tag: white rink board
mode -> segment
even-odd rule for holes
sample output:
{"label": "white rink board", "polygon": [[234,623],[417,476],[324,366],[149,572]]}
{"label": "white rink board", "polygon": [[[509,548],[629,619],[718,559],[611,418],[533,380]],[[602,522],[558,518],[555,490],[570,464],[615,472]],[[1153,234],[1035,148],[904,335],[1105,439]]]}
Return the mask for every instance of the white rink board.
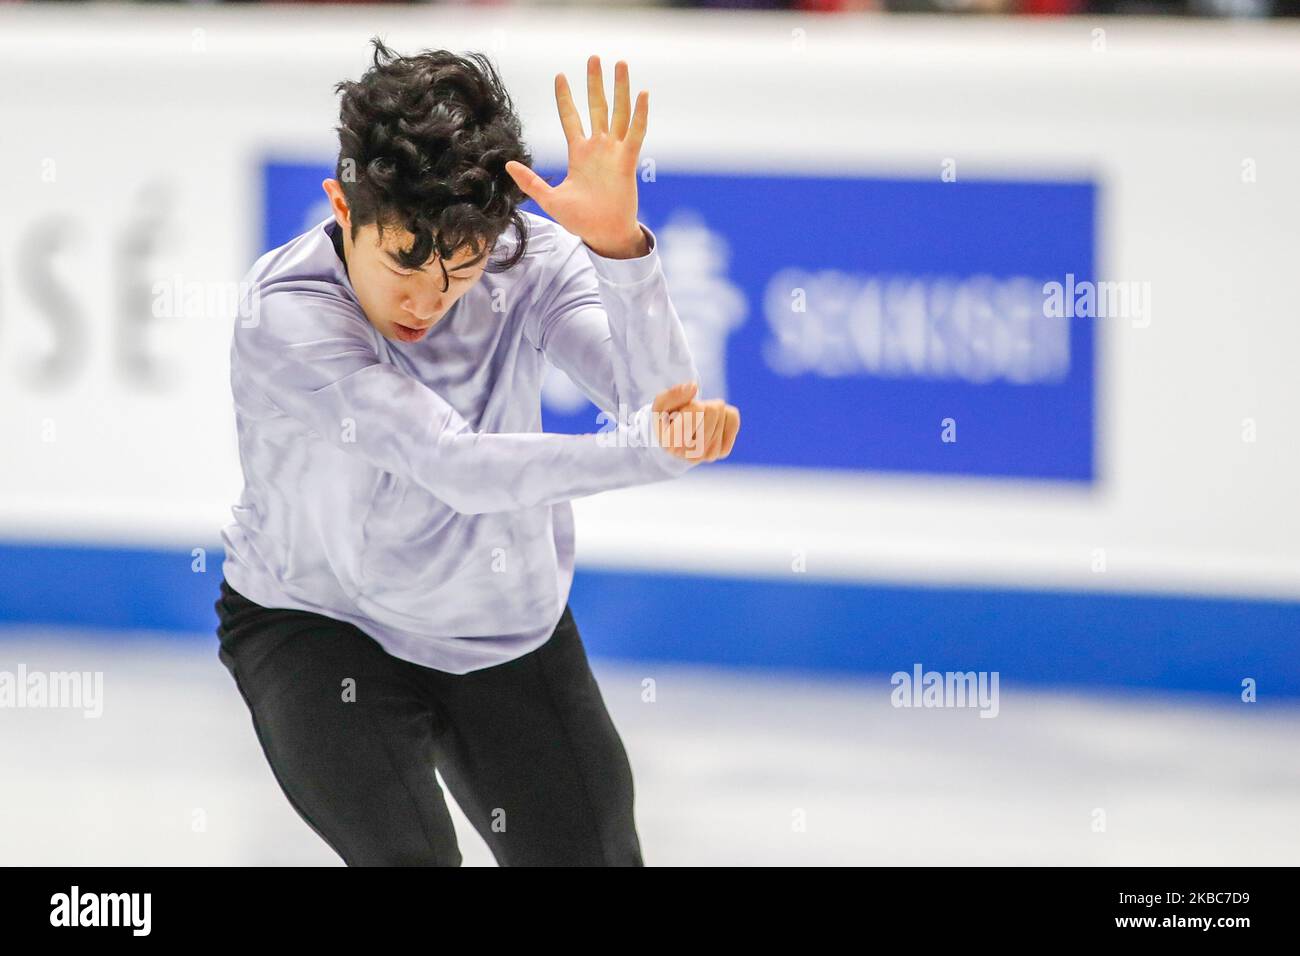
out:
{"label": "white rink board", "polygon": [[[115,364],[124,289],[164,279],[237,282],[258,250],[257,162],[267,153],[318,161],[334,151],[335,82],[365,68],[368,36],[379,34],[401,51],[426,46],[487,50],[501,65],[540,163],[564,158],[551,92],[555,72],[579,76],[587,53],[630,60],[634,85],[652,91],[648,154],[664,168],[937,176],[947,157],[967,176],[1095,176],[1101,187],[1099,275],[1153,284],[1152,326],[1138,330],[1118,321],[1098,326],[1098,484],[1093,491],[996,481],[711,469],[676,482],[577,501],[580,559],[590,565],[669,567],[748,576],[789,574],[792,552],[805,552],[810,576],[1300,598],[1300,519],[1294,506],[1300,379],[1291,368],[1300,340],[1292,278],[1300,234],[1300,122],[1300,31],[1293,25],[1104,21],[1106,50],[1097,53],[1091,20],[1035,22],[657,12],[275,9],[79,9],[0,8],[0,102],[11,134],[0,151],[6,227],[0,234],[0,404],[6,411],[0,490],[0,538],[212,547],[240,486],[227,381],[228,324],[208,319],[169,319],[149,334],[163,360],[163,379],[146,389],[131,383]],[[85,359],[61,388],[37,388],[28,375],[53,338],[32,284],[41,279],[67,292]],[[65,236],[54,277],[32,277],[24,251],[44,234]],[[1092,549],[1106,548],[1108,573],[1091,572]],[[157,246],[127,255],[136,235],[157,236]],[[1245,418],[1257,423],[1256,442],[1241,441]],[[1242,183],[1243,160],[1255,162],[1257,182]]]}

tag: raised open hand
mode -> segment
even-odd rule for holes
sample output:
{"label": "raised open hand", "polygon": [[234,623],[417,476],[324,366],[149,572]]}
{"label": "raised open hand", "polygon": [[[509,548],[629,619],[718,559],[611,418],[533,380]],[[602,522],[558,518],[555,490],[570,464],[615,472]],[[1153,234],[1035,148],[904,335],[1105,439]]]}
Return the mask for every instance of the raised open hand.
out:
{"label": "raised open hand", "polygon": [[637,222],[637,162],[647,126],[649,93],[639,92],[634,113],[631,109],[627,63],[620,60],[615,65],[614,115],[609,115],[599,57],[593,54],[587,62],[587,84],[591,133],[586,135],[563,72],[556,75],[555,92],[560,119],[568,146],[568,168],[566,178],[554,188],[527,166],[512,160],[505,167],[523,192],[535,201],[552,219],[584,241],[597,254],[611,258],[632,258],[648,253],[648,244]]}

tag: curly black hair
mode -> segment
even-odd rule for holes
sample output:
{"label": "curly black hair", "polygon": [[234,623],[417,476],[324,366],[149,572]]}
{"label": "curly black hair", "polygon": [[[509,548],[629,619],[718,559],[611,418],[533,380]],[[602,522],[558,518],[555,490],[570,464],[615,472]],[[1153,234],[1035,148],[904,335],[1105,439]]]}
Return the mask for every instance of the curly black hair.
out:
{"label": "curly black hair", "polygon": [[398,56],[375,36],[373,63],[359,81],[340,81],[334,90],[341,94],[339,135],[340,151],[335,173],[351,212],[352,237],[364,225],[403,227],[415,236],[414,243],[399,256],[405,268],[420,268],[436,250],[441,263],[468,245],[478,256],[513,224],[520,238],[512,256],[488,271],[502,271],[515,265],[525,254],[528,232],[519,206],[526,198],[504,167],[509,159],[531,166],[533,158],[521,139],[521,125],[495,67],[484,53],[459,55],[445,50],[428,50],[413,56]]}

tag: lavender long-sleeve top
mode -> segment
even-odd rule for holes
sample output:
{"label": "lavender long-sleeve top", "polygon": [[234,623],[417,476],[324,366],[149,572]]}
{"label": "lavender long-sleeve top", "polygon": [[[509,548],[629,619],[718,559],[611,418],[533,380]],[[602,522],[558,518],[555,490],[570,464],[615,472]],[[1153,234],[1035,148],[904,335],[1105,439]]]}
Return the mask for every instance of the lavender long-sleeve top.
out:
{"label": "lavender long-sleeve top", "polygon": [[[651,442],[650,404],[660,391],[698,374],[667,289],[654,233],[642,224],[651,250],[640,259],[605,259],[550,219],[524,212],[531,227],[527,253],[512,270],[483,274],[419,343],[386,340],[366,319],[335,246],[337,226],[332,217],[258,259],[245,279],[250,293],[232,334],[231,377],[244,488],[224,534],[226,579],[237,591],[263,606],[306,610],[353,623],[396,657],[458,675],[513,659],[540,646],[552,634],[568,599],[574,565],[573,497],[677,477],[693,466]],[[565,372],[606,415],[585,436],[542,433],[539,395],[547,361]],[[492,252],[500,261],[519,239],[511,228]]]}

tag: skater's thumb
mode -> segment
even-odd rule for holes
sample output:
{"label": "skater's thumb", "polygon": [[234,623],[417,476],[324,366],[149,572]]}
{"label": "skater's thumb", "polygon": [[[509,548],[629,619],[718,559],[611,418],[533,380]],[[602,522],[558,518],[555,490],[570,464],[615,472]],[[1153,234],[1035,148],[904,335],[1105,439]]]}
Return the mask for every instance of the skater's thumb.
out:
{"label": "skater's thumb", "polygon": [[698,382],[684,382],[673,386],[660,393],[656,398],[653,405],[653,410],[657,412],[670,412],[675,411],[683,407],[693,400],[698,390]]}
{"label": "skater's thumb", "polygon": [[512,160],[506,163],[505,170],[512,178],[521,191],[528,197],[539,203],[545,209],[553,189],[548,183],[528,167],[521,163]]}

